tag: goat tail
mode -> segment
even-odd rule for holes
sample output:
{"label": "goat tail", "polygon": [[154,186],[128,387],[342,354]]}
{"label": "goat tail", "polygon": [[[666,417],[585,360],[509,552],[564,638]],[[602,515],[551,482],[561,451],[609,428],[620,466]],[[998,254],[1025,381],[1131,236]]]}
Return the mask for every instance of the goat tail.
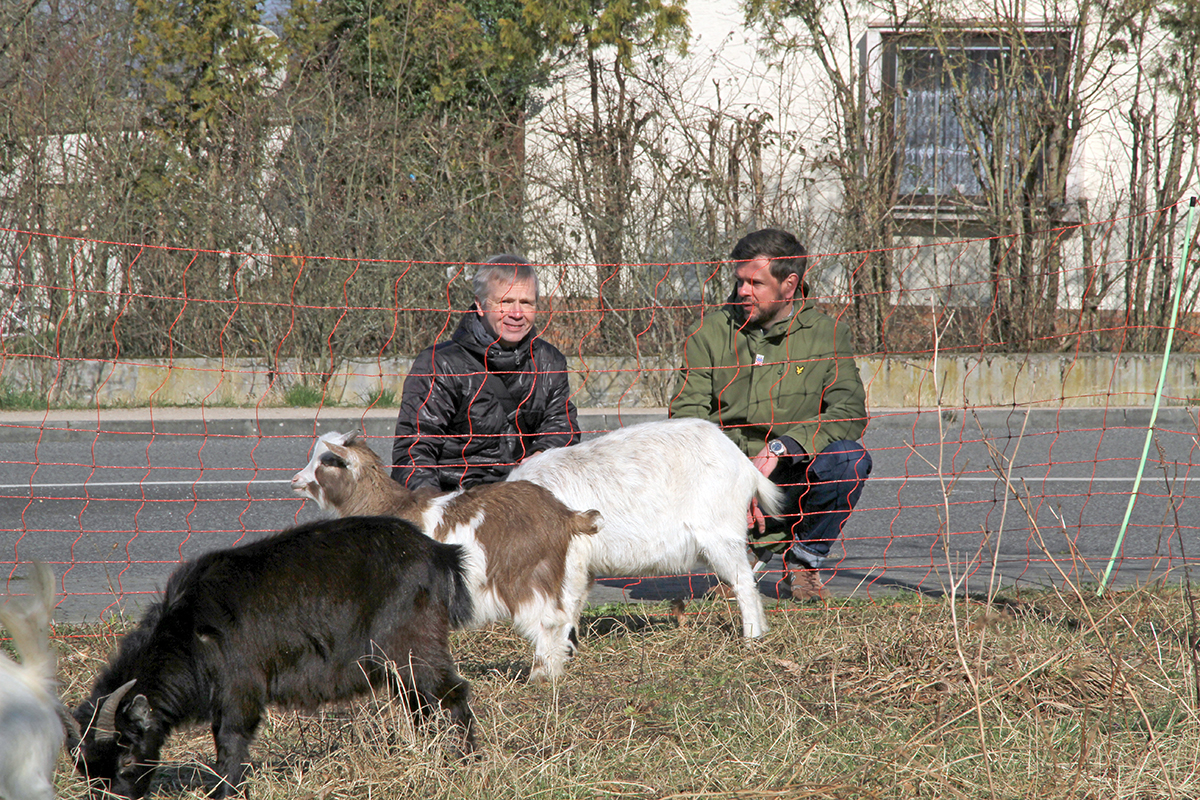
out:
{"label": "goat tail", "polygon": [[56,672],[56,660],[48,641],[50,622],[56,598],[54,574],[48,566],[41,562],[32,562],[28,578],[30,592],[23,603],[11,601],[0,608],[0,623],[9,631],[27,673],[33,674],[48,685],[54,683]]}
{"label": "goat tail", "polygon": [[775,516],[779,514],[783,505],[783,490],[768,478],[756,469],[753,469],[755,476],[755,496],[758,501],[759,507],[766,516]]}
{"label": "goat tail", "polygon": [[602,520],[602,516],[599,511],[593,509],[575,514],[575,527],[573,535],[585,535],[589,536],[596,535],[599,531]]}
{"label": "goat tail", "polygon": [[461,628],[471,625],[474,617],[474,604],[467,580],[466,551],[462,546],[455,544],[446,544],[435,541],[436,549],[444,555],[445,569],[441,571],[441,576],[448,579],[439,583],[440,593],[446,605],[450,625],[454,628]]}

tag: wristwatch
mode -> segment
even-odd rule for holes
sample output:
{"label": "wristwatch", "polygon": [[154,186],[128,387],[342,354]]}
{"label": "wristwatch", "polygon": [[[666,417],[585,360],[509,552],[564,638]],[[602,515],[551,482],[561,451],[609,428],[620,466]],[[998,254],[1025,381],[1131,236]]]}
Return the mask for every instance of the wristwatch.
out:
{"label": "wristwatch", "polygon": [[767,447],[770,453],[778,457],[782,457],[788,454],[787,448],[780,439],[773,439],[767,442]]}

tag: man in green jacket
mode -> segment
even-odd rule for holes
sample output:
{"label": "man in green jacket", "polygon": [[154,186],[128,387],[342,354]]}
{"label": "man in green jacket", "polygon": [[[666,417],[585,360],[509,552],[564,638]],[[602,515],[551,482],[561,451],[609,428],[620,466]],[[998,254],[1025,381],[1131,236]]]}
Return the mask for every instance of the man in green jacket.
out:
{"label": "man in green jacket", "polygon": [[766,476],[785,490],[785,507],[779,517],[766,518],[754,503],[750,509],[751,547],[764,558],[769,552],[784,553],[785,575],[795,600],[827,597],[818,572],[861,493],[872,466],[871,456],[858,441],[866,425],[865,391],[853,356],[848,326],[813,308],[804,275],[808,253],[793,234],[769,228],[742,237],[731,253],[736,279],[736,290],[721,310],[707,315],[685,341],[681,371],[669,412],[672,417],[698,417],[716,422]]}

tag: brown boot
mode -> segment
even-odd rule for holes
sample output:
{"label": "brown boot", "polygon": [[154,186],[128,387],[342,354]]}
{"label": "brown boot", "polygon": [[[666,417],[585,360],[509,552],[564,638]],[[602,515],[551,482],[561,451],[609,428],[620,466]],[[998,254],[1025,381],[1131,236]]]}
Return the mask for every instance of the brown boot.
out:
{"label": "brown boot", "polygon": [[817,569],[802,568],[788,564],[787,569],[786,579],[790,585],[793,600],[800,601],[818,600],[825,601],[830,595],[822,582]]}

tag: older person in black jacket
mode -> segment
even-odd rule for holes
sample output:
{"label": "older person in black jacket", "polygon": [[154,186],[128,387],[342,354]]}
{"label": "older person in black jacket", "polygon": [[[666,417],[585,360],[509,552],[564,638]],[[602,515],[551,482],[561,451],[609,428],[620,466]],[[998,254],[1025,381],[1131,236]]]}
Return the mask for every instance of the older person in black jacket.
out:
{"label": "older person in black jacket", "polygon": [[571,401],[565,357],[557,348],[541,339],[534,324],[538,294],[537,274],[525,258],[507,254],[491,257],[474,275],[475,306],[464,315],[450,341],[435,344],[418,355],[405,381],[392,452],[392,477],[412,489],[427,487],[444,490],[503,480],[519,461],[541,450],[577,443],[580,435],[575,406]]}

